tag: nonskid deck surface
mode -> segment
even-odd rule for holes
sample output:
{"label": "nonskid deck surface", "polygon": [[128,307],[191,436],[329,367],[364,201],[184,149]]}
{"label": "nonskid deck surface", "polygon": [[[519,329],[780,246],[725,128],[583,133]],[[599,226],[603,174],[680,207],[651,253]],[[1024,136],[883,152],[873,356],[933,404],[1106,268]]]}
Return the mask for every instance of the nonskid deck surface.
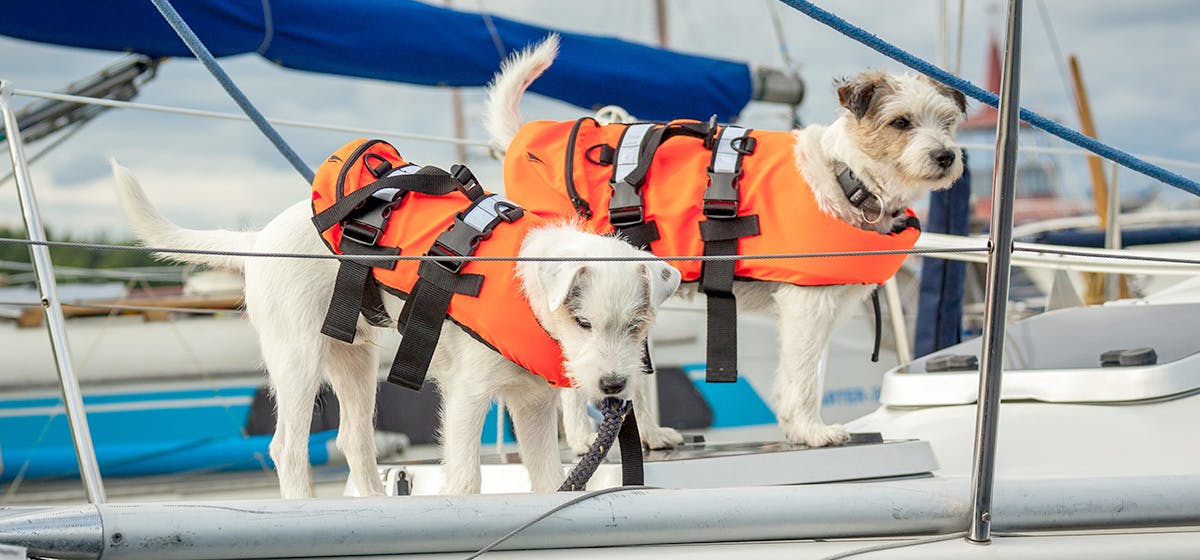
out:
{"label": "nonskid deck surface", "polygon": [[[928,443],[916,440],[883,440],[878,433],[854,434],[850,442],[839,447],[813,448],[780,441],[716,442],[689,443],[674,449],[645,452],[645,485],[666,488],[709,488],[798,484],[906,477],[927,475],[938,467]],[[435,461],[427,460],[380,465],[381,474],[387,482],[388,494],[436,495],[443,479],[442,469]],[[482,458],[483,493],[529,492],[529,481],[516,453],[488,454]],[[619,453],[614,449],[589,482],[589,490],[621,485],[622,474]],[[563,470],[570,470],[578,459],[568,450],[563,450]]]}

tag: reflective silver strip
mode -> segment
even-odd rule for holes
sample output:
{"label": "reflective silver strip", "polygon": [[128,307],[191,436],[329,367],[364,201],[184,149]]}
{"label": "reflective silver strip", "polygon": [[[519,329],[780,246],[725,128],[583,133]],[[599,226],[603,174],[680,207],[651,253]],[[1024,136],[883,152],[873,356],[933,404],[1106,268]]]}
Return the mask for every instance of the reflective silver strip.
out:
{"label": "reflective silver strip", "polygon": [[740,156],[739,152],[732,147],[734,139],[746,137],[750,130],[741,127],[731,126],[727,126],[723,130],[715,146],[712,167],[713,172],[728,173],[733,173],[736,169],[738,158]]}
{"label": "reflective silver strip", "polygon": [[[412,175],[424,167],[413,164],[407,164],[395,169],[388,173],[387,177],[403,175]],[[375,192],[372,196],[387,201],[392,201],[399,190],[396,188],[386,188]]]}
{"label": "reflective silver strip", "polygon": [[640,147],[646,134],[656,126],[652,123],[642,123],[629,126],[623,135],[617,150],[614,177],[617,182],[622,182],[630,175],[637,166],[639,162]]}
{"label": "reflective silver strip", "polygon": [[388,173],[388,177],[403,175],[411,175],[422,169],[422,166],[410,163],[395,169]]}
{"label": "reflective silver strip", "polygon": [[463,218],[463,222],[467,225],[480,232],[486,231],[484,229],[499,216],[498,205],[504,205],[507,207],[516,207],[517,205],[497,194],[493,194],[487,196],[479,201]]}

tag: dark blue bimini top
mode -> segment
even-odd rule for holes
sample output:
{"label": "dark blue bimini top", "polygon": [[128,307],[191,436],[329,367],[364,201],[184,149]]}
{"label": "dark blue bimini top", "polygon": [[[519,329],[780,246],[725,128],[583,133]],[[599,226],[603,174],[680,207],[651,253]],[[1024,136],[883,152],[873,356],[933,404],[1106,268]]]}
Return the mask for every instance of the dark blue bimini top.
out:
{"label": "dark blue bimini top", "polygon": [[[428,85],[484,86],[499,68],[500,56],[486,19],[479,14],[452,10],[409,0],[173,0],[174,7],[217,57],[253,52],[285,67],[324,73]],[[679,118],[705,119],[715,113],[721,121],[731,121],[749,101],[752,93],[750,69],[745,63],[688,55],[610,38],[562,32],[561,53],[554,65],[530,90],[589,109],[617,103],[641,119],[656,120]],[[192,57],[190,52],[148,0],[48,0],[0,3],[0,34],[33,41],[96,49],[135,52],[156,57]],[[509,53],[540,41],[551,30],[499,17],[489,17],[504,50]]]}

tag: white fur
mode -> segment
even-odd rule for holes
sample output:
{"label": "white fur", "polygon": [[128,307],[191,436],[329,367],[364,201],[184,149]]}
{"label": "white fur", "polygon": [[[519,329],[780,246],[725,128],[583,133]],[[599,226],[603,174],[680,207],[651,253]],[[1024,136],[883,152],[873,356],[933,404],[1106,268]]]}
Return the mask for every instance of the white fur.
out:
{"label": "white fur", "polygon": [[[874,225],[867,223],[859,210],[849,204],[836,180],[833,161],[845,163],[892,211],[904,208],[928,191],[949,187],[962,171],[962,155],[956,140],[957,127],[963,119],[962,106],[926,79],[907,76],[887,76],[881,94],[872,100],[872,113],[860,120],[847,110],[830,126],[814,126],[796,131],[795,158],[823,211],[860,228],[888,233],[894,221],[889,217]],[[771,312],[778,316],[779,364],[772,396],[781,427],[790,442],[817,447],[845,443],[850,435],[841,425],[826,425],[820,417],[820,396],[818,392],[818,363],[841,313],[870,294],[871,286],[853,285],[802,287],[781,282],[734,282],[739,311]],[[521,125],[521,115],[514,105],[530,82],[548,66],[555,46],[548,42],[507,62],[490,87],[486,119],[490,129],[505,132],[493,135],[493,143],[505,148]],[[886,162],[869,156],[855,141],[852,128],[887,123],[902,115],[913,123],[905,137],[899,157]],[[569,444],[578,452],[586,448],[593,435],[579,397],[564,395],[564,423]],[[644,443],[652,448],[671,446],[681,441],[644,417],[639,423]],[[948,168],[939,167],[930,156],[937,150],[950,150],[956,159]],[[695,286],[684,286],[682,292],[694,294]]]}
{"label": "white fur", "polygon": [[[551,34],[539,44],[505,60],[501,66],[501,72],[487,91],[487,103],[489,107],[504,107],[504,112],[489,112],[483,123],[492,140],[492,149],[502,154],[517,133],[520,125],[519,104],[524,91],[552,64],[558,53],[559,39],[558,34]],[[508,115],[516,115],[516,119],[508,118]]]}
{"label": "white fur", "polygon": [[[339,264],[330,259],[226,258],[192,255],[170,255],[172,259],[245,270],[246,309],[258,336],[278,408],[276,432],[270,448],[285,499],[312,496],[307,449],[312,407],[323,377],[329,380],[339,399],[341,416],[337,443],[349,462],[351,481],[362,496],[384,493],[377,471],[373,423],[379,352],[373,339],[377,331],[360,318],[355,344],[347,344],[320,334]],[[518,265],[521,284],[542,326],[562,344],[568,373],[584,398],[595,401],[608,396],[628,398],[641,382],[640,356],[644,339],[659,303],[678,286],[679,273],[661,261],[641,262],[523,262]],[[447,320],[429,372],[442,391],[441,433],[447,493],[476,493],[480,491],[479,442],[485,415],[493,398],[503,397],[511,414],[522,457],[535,492],[555,491],[564,478],[558,453],[557,391],[542,379],[517,366]],[[126,212],[136,233],[147,245],[187,249],[328,254],[311,221],[311,205],[306,199],[286,209],[258,232],[197,231],[180,228],[160,217],[129,172],[114,164],[114,172]],[[649,256],[615,239],[585,233],[570,224],[535,229],[525,240],[519,256]],[[403,304],[398,298],[381,291],[388,313],[395,318]],[[625,382],[620,391],[603,392],[600,380]],[[574,317],[584,317],[595,325],[590,331],[580,328]]]}

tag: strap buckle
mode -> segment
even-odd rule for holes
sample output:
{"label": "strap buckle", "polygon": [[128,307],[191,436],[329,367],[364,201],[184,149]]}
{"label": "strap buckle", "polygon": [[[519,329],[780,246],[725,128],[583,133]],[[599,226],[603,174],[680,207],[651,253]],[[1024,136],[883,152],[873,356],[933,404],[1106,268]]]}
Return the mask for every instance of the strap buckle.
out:
{"label": "strap buckle", "polygon": [[451,166],[450,173],[458,190],[464,194],[470,201],[476,201],[485,194],[484,189],[471,171],[465,165],[455,164]]}
{"label": "strap buckle", "polygon": [[609,206],[609,221],[615,227],[619,228],[633,226],[644,222],[644,202],[633,186],[622,180],[612,183],[613,193]]}
{"label": "strap buckle", "polygon": [[356,220],[351,220],[342,223],[342,236],[343,240],[349,240],[361,245],[370,247],[376,245],[382,234],[382,229],[367,224]]}
{"label": "strap buckle", "polygon": [[385,229],[393,207],[405,194],[401,191],[385,192],[381,190],[365,200],[352,214],[342,221],[342,231],[343,239],[347,239],[364,246],[371,247],[376,246]]}
{"label": "strap buckle", "polygon": [[[525,214],[522,208],[498,195],[487,195],[477,200],[469,207],[456,215],[453,224],[435,240],[427,255],[438,257],[464,257],[473,255],[481,241],[488,239],[497,225],[501,222],[511,223],[520,219]],[[435,262],[456,275],[468,262],[464,259],[451,261],[437,260]]]}
{"label": "strap buckle", "polygon": [[[438,257],[464,257],[465,255],[460,254],[442,242],[441,236],[439,237],[427,253],[427,256]],[[436,264],[444,268],[450,272],[456,274],[465,266],[466,260],[439,260],[432,261]]]}
{"label": "strap buckle", "polygon": [[706,130],[703,137],[703,144],[704,148],[711,151],[715,148],[719,136],[717,117],[714,113],[707,122]]}
{"label": "strap buckle", "polygon": [[[481,232],[468,225],[463,219],[463,213],[456,216],[453,225],[436,239],[427,254],[436,257],[464,257],[472,255],[481,240],[486,238],[490,232]],[[459,260],[435,260],[434,262],[452,273],[458,274],[466,264],[467,260],[461,259]]]}
{"label": "strap buckle", "polygon": [[706,217],[713,218],[733,218],[737,216],[739,205],[739,199],[737,189],[737,183],[742,173],[740,168],[735,172],[718,172],[708,170],[709,184],[704,194],[703,212]]}

